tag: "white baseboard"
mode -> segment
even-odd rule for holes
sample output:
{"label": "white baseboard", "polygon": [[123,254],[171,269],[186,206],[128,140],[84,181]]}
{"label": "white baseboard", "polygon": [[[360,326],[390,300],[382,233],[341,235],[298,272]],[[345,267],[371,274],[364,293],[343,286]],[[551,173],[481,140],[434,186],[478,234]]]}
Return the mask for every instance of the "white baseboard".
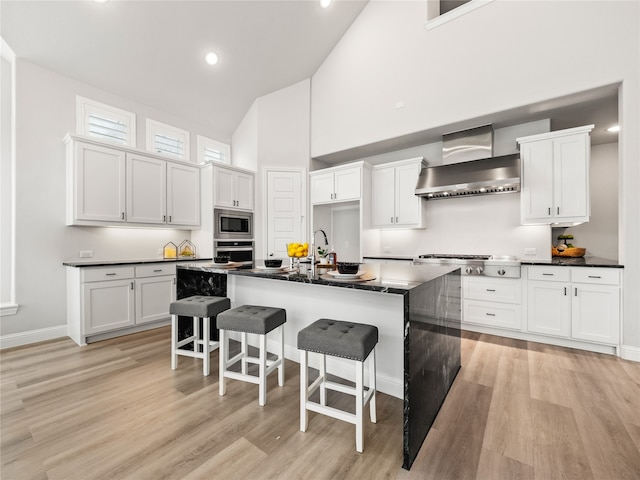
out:
{"label": "white baseboard", "polygon": [[622,345],[620,348],[620,357],[623,359],[638,362],[640,362],[640,347]]}
{"label": "white baseboard", "polygon": [[19,333],[0,336],[0,349],[15,347],[43,341],[50,340],[63,337],[67,337],[67,325],[62,325],[53,327],[28,331]]}

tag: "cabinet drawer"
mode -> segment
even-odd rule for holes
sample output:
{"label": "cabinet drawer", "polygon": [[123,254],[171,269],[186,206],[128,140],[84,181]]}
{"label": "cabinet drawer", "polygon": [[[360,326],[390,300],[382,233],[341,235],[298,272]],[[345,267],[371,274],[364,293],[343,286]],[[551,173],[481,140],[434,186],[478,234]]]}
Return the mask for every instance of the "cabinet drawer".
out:
{"label": "cabinet drawer", "polygon": [[558,281],[566,282],[570,281],[570,277],[571,273],[569,268],[563,267],[554,267],[532,266],[528,268],[528,273],[527,278],[530,280],[535,280]]}
{"label": "cabinet drawer", "polygon": [[610,269],[581,267],[579,268],[572,268],[571,277],[572,282],[588,283],[593,284],[619,285],[620,281],[620,276],[619,269]]}
{"label": "cabinet drawer", "polygon": [[504,279],[494,280],[483,278],[463,277],[463,294],[465,299],[472,299],[496,302],[502,302],[518,304],[521,302],[521,283],[519,279]]}
{"label": "cabinet drawer", "polygon": [[168,263],[157,264],[139,265],[135,267],[135,274],[137,278],[170,275],[176,275],[176,265],[173,263],[170,264]]}
{"label": "cabinet drawer", "polygon": [[132,278],[134,277],[134,267],[121,267],[110,267],[90,268],[83,269],[82,276],[82,282],[91,282]]}
{"label": "cabinet drawer", "polygon": [[463,321],[469,323],[517,330],[521,330],[521,309],[520,305],[501,304],[471,300],[464,300]]}

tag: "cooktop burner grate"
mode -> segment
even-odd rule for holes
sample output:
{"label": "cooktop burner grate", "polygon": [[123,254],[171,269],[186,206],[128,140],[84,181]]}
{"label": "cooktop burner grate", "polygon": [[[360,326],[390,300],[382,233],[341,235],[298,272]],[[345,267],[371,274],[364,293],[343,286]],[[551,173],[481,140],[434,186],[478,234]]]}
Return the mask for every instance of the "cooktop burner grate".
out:
{"label": "cooktop burner grate", "polygon": [[490,259],[491,255],[480,255],[458,254],[424,254],[419,256],[419,258],[432,259],[450,259],[471,260],[486,260]]}

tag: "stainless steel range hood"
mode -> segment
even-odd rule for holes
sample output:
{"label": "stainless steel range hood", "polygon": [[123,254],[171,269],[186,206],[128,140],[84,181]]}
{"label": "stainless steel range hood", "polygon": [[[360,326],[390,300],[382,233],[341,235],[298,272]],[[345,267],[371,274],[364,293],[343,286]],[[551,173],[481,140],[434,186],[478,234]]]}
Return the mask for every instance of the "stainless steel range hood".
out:
{"label": "stainless steel range hood", "polygon": [[520,191],[520,164],[519,153],[497,157],[492,157],[493,151],[493,130],[490,124],[470,130],[448,134],[443,137],[443,161],[449,164],[425,168],[421,171],[414,194],[430,199],[438,199],[465,196],[506,193],[512,193]]}

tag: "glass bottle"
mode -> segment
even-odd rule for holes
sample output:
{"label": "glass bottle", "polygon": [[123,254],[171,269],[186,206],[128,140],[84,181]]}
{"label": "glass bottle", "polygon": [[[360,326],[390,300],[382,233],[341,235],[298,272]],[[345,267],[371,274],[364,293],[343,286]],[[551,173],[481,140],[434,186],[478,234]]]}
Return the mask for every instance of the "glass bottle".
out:
{"label": "glass bottle", "polygon": [[337,266],[337,255],[333,248],[332,248],[330,252],[327,256],[327,263],[334,266],[334,267]]}

